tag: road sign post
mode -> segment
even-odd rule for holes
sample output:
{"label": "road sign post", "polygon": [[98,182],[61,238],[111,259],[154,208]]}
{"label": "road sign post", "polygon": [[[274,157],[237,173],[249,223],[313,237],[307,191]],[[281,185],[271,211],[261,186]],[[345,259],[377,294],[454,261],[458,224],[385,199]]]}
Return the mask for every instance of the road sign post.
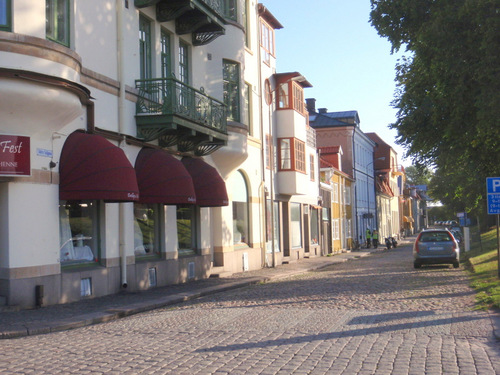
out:
{"label": "road sign post", "polygon": [[488,214],[496,214],[497,238],[497,260],[498,276],[500,279],[500,232],[499,228],[500,222],[500,177],[488,177],[486,183],[487,181],[487,196]]}

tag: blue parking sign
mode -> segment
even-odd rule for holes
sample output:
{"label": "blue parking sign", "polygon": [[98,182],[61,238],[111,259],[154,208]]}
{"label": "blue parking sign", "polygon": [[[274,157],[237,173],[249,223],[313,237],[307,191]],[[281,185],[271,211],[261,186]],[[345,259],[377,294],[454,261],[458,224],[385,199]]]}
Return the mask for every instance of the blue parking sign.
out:
{"label": "blue parking sign", "polygon": [[500,177],[488,177],[486,183],[487,181],[487,194],[488,214],[500,214]]}

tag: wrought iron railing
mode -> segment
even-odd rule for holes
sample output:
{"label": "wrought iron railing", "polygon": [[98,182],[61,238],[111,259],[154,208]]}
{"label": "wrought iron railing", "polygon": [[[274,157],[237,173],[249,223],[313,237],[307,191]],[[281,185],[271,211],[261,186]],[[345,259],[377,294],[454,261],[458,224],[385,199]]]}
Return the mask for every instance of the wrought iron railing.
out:
{"label": "wrought iron railing", "polygon": [[148,115],[174,115],[179,116],[211,129],[217,130],[225,134],[227,131],[227,122],[225,105],[221,102],[205,94],[203,89],[198,90],[191,87],[174,78],[156,79],[136,80],[136,87],[139,91],[136,106],[136,113]]}

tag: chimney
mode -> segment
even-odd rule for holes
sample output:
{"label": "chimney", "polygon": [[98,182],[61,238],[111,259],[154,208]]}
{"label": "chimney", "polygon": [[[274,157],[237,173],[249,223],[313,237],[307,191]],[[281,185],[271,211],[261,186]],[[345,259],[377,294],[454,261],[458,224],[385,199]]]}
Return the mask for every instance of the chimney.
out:
{"label": "chimney", "polygon": [[316,113],[315,102],[316,104],[316,99],[312,98],[308,98],[306,99],[306,103],[307,111],[310,113]]}
{"label": "chimney", "polygon": [[327,113],[327,108],[320,108],[318,109],[320,114],[324,114]]}

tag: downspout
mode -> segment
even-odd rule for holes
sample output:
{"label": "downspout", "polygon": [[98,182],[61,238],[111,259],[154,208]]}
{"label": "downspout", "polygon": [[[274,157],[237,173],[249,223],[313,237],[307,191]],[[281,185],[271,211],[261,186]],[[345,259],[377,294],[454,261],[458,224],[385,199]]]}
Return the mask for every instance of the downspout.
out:
{"label": "downspout", "polygon": [[[119,133],[122,137],[119,147],[123,145],[125,139],[124,135],[124,123],[125,115],[124,111],[125,103],[125,89],[124,78],[125,74],[124,61],[124,39],[123,35],[124,15],[124,9],[123,0],[116,0],[117,14],[117,47],[118,51],[117,58],[117,66],[119,87],[118,106],[118,121]],[[119,250],[121,274],[121,284],[122,288],[127,288],[127,257],[125,244],[126,212],[126,203],[120,201],[119,206]]]}
{"label": "downspout", "polygon": [[[362,241],[359,241],[360,237],[359,231],[358,216],[358,183],[356,180],[356,173],[352,173],[355,180],[354,189],[354,203],[355,201],[354,210],[354,215],[356,223],[356,241],[360,247]],[[352,162],[353,166],[353,172],[357,172],[356,165],[356,161],[355,163],[356,158],[355,145],[354,139],[355,135],[355,127],[353,128],[352,145],[352,152],[353,158]]]}

